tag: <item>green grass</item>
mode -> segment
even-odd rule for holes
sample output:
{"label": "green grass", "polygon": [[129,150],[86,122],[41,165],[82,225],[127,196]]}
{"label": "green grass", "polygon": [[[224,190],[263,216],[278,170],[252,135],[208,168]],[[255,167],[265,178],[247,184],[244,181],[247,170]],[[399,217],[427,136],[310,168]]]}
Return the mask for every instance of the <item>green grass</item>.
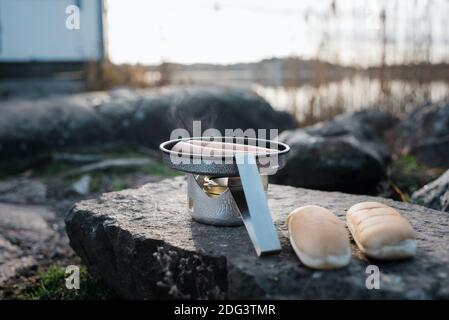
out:
{"label": "green grass", "polygon": [[115,177],[112,183],[112,191],[117,191],[122,190],[127,188],[128,186],[127,182],[122,178],[120,177]]}
{"label": "green grass", "polygon": [[[121,175],[133,172],[142,172],[147,174],[156,175],[164,177],[173,177],[179,175],[180,173],[167,167],[158,159],[153,159],[154,163],[145,166],[125,168],[111,168],[102,172],[94,172],[90,173],[93,177],[98,188],[100,180],[97,178],[103,174],[114,174]],[[34,177],[43,178],[58,176],[62,175],[81,166],[72,164],[54,161],[52,161],[40,167],[33,169],[32,173]],[[131,149],[122,148],[105,151],[100,153],[101,158],[105,160],[107,159],[130,158],[148,158],[149,156],[137,150]]]}
{"label": "green grass", "polygon": [[127,158],[134,158],[147,157],[149,156],[137,150],[129,148],[116,148],[114,149],[102,152],[101,154],[104,159]]}
{"label": "green grass", "polygon": [[425,169],[419,164],[414,156],[410,155],[406,155],[397,159],[394,162],[391,167],[392,172],[394,177],[397,182],[396,184],[400,187],[409,189],[411,191],[417,190],[419,188],[425,183],[426,178]]}
{"label": "green grass", "polygon": [[68,171],[74,168],[74,166],[65,163],[57,162],[52,161],[40,168],[33,169],[32,173],[34,177],[43,178],[55,176],[63,174]]}
{"label": "green grass", "polygon": [[53,265],[47,269],[39,271],[39,276],[40,280],[38,286],[23,297],[26,299],[43,300],[93,300],[116,299],[117,297],[104,283],[89,273],[86,267],[82,266],[80,268],[80,289],[67,289],[65,284],[66,278],[65,269],[59,266]]}
{"label": "green grass", "polygon": [[90,191],[93,192],[98,192],[100,190],[102,181],[101,180],[101,175],[92,175],[92,179],[90,185]]}
{"label": "green grass", "polygon": [[401,157],[396,160],[396,164],[400,165],[402,167],[404,171],[413,172],[421,171],[423,169],[421,165],[418,162],[415,156],[411,155],[406,155]]}
{"label": "green grass", "polygon": [[438,177],[442,173],[441,170],[437,169],[428,168],[420,164],[413,155],[405,155],[394,160],[390,167],[390,175],[389,182],[396,194],[398,194],[402,201],[408,202],[409,198],[412,193]]}
{"label": "green grass", "polygon": [[[146,174],[158,176],[165,178],[175,177],[181,174],[180,172],[170,169],[158,159],[153,159],[153,163],[148,165],[124,168],[112,168],[102,171],[96,171],[88,173],[92,178],[90,188],[90,192],[117,191],[128,188],[128,183],[127,179],[130,174]],[[79,179],[79,175],[71,176],[65,176],[66,172],[73,171],[82,165],[55,161],[50,161],[43,165],[32,169],[31,173],[33,177],[51,183],[54,178],[61,179],[65,186],[69,187]],[[137,150],[121,148],[100,152],[101,159],[136,158],[151,158],[151,157]],[[108,177],[108,179],[112,179],[112,184],[105,188],[104,183],[104,177]]]}
{"label": "green grass", "polygon": [[170,177],[175,177],[183,174],[179,171],[174,170],[168,167],[164,164],[161,162],[156,162],[154,163],[143,167],[142,171],[148,174],[160,176],[169,178]]}

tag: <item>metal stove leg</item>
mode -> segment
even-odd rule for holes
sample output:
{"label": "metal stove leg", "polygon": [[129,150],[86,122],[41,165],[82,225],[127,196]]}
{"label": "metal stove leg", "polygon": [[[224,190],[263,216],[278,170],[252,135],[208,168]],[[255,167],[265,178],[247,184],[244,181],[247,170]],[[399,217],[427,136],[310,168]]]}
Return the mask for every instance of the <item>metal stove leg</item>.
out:
{"label": "metal stove leg", "polygon": [[271,215],[269,210],[265,193],[254,155],[243,153],[235,156],[246,200],[246,208],[241,209],[241,216],[258,255],[262,255],[280,252],[281,246]]}

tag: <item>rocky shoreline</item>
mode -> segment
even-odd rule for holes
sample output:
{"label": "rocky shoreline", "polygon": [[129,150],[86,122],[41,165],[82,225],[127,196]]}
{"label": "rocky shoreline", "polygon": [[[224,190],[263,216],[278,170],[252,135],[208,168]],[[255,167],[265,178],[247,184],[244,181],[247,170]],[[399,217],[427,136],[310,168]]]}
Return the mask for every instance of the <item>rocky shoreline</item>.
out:
{"label": "rocky shoreline", "polygon": [[[147,183],[156,183],[175,174],[161,164],[157,148],[160,142],[167,139],[172,129],[179,127],[191,130],[192,120],[202,120],[202,130],[212,127],[222,130],[229,128],[278,128],[280,133],[279,140],[291,145],[286,167],[270,179],[272,183],[304,188],[372,195],[423,205],[436,210],[449,212],[448,170],[449,105],[423,107],[399,118],[378,109],[367,109],[338,116],[331,120],[308,127],[298,128],[292,117],[285,113],[276,111],[264,100],[250,92],[208,87],[173,87],[157,90],[114,90],[109,92],[85,93],[43,99],[0,102],[0,234],[0,297],[17,297],[16,287],[38,284],[37,270],[49,268],[52,264],[67,265],[77,259],[68,242],[63,219],[75,202],[99,197],[101,193],[139,187]],[[428,211],[428,224],[435,224],[432,211]]]}

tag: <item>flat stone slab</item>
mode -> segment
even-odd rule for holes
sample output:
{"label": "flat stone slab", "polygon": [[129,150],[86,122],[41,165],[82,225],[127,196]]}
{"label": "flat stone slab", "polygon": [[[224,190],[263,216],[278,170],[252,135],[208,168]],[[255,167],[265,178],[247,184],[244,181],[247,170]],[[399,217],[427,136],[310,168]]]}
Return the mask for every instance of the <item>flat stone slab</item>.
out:
{"label": "flat stone slab", "polygon": [[[77,203],[66,217],[66,226],[72,248],[80,255],[91,271],[99,275],[123,298],[264,298],[305,299],[389,299],[393,298],[408,299],[449,298],[449,214],[416,205],[367,196],[358,196],[334,192],[324,192],[277,185],[269,185],[269,204],[282,244],[282,252],[277,255],[258,258],[244,227],[217,227],[201,224],[192,220],[187,211],[186,184],[183,176],[148,184],[140,188],[105,194],[98,198]],[[367,260],[353,244],[353,256],[349,267],[334,271],[318,271],[309,269],[302,265],[290,246],[286,225],[287,215],[295,208],[308,204],[321,205],[333,211],[343,220],[346,211],[351,205],[363,201],[380,201],[398,209],[411,223],[417,232],[418,250],[416,259],[392,262]],[[367,265],[377,265],[380,271],[380,289],[366,289]]]}

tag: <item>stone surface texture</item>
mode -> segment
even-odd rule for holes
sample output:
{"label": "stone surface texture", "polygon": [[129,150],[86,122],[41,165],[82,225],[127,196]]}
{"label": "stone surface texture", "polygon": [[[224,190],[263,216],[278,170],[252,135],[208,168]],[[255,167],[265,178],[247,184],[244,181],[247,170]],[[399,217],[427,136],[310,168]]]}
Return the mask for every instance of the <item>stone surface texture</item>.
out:
{"label": "stone surface texture", "polygon": [[47,189],[46,185],[39,181],[21,177],[19,178],[11,178],[6,180],[0,181],[0,202],[20,204],[42,204],[46,202],[47,198]]}
{"label": "stone surface texture", "polygon": [[[273,256],[257,257],[244,227],[216,227],[197,223],[190,218],[187,208],[186,185],[184,176],[148,184],[140,188],[104,194],[100,198],[78,202],[66,216],[66,227],[72,248],[80,255],[91,271],[99,275],[123,298],[189,298],[193,299],[224,298],[347,299],[393,298],[408,299],[449,298],[449,216],[445,213],[415,205],[378,198],[333,192],[314,191],[287,186],[269,185],[269,204],[282,245],[282,253]],[[380,201],[397,209],[408,219],[417,232],[418,252],[416,257],[411,260],[388,262],[369,260],[352,244],[353,254],[351,264],[344,269],[333,271],[316,271],[304,267],[295,255],[287,238],[286,217],[293,209],[306,204],[320,205],[334,211],[343,221],[346,210],[354,204],[363,201]],[[373,264],[380,268],[380,290],[367,290],[365,283],[367,278],[366,267]]]}
{"label": "stone surface texture", "polygon": [[62,233],[58,224],[58,218],[52,210],[45,206],[37,205],[21,205],[0,203],[0,287],[8,280],[16,276],[19,272],[32,267],[36,267],[40,263],[51,260],[66,253],[70,249],[67,245],[68,240],[64,234]]}

